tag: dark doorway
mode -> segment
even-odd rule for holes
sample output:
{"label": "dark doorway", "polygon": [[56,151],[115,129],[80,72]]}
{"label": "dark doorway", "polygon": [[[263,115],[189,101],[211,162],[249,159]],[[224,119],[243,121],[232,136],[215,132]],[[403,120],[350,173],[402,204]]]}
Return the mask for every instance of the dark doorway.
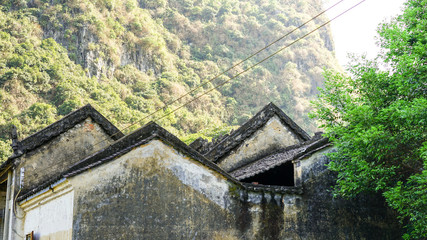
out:
{"label": "dark doorway", "polygon": [[249,178],[244,179],[240,180],[243,182],[250,183],[256,183],[264,185],[290,186],[294,186],[294,172],[293,163],[290,161],[267,171],[254,176]]}

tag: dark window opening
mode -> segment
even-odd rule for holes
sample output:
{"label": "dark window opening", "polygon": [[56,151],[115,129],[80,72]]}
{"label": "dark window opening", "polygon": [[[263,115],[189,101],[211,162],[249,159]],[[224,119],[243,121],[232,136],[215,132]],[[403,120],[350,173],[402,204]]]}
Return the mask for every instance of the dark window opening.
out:
{"label": "dark window opening", "polygon": [[294,186],[294,170],[293,163],[290,161],[267,171],[254,176],[249,178],[243,179],[242,182],[260,184],[265,185],[288,186]]}

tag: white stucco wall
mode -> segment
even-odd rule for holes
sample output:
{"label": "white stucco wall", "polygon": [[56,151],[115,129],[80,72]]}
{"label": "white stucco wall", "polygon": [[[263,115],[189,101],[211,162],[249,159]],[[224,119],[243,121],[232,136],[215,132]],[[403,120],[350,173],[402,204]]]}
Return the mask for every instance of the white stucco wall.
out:
{"label": "white stucco wall", "polygon": [[34,237],[38,240],[57,239],[64,240],[71,239],[72,235],[73,209],[73,203],[74,193],[70,187],[64,188],[57,188],[57,192],[49,190],[49,191],[38,196],[33,199],[26,202],[21,205],[22,208],[25,213],[24,224],[24,235],[28,234],[34,231]]}

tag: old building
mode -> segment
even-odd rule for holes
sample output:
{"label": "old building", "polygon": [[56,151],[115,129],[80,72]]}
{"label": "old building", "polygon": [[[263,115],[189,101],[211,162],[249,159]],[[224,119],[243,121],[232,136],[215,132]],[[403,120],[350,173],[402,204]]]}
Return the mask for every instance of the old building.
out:
{"label": "old building", "polygon": [[189,146],[153,122],[130,134],[125,136],[105,118],[90,106],[83,107],[26,139],[13,141],[14,154],[0,166],[1,179],[0,206],[5,211],[2,219],[3,239],[24,239],[32,234],[33,239],[276,239],[394,239],[400,237],[400,231],[392,213],[387,210],[381,197],[374,195],[365,195],[353,200],[347,200],[331,197],[330,188],[334,181],[334,176],[325,166],[329,159],[323,154],[335,150],[327,140],[318,134],[311,137],[273,104],[269,104],[239,129],[213,143],[198,139]]}

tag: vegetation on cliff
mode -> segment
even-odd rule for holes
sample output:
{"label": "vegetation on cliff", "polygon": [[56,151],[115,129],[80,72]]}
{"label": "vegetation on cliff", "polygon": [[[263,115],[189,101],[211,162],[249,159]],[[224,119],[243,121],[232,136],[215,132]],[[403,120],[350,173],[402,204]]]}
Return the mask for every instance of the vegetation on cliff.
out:
{"label": "vegetation on cliff", "polygon": [[411,0],[406,3],[405,13],[389,23],[382,25],[379,30],[380,45],[384,51],[375,60],[357,59],[348,69],[350,77],[331,71],[326,74],[326,84],[320,95],[320,99],[314,102],[316,110],[313,115],[322,121],[328,136],[336,146],[338,151],[329,155],[333,161],[328,165],[330,169],[339,173],[335,193],[345,197],[356,197],[360,192],[382,192],[389,206],[397,211],[400,219],[406,230],[403,239],[427,239],[427,79],[427,23],[426,0]]}
{"label": "vegetation on cliff", "polygon": [[[164,105],[200,84],[302,23],[321,11],[321,1],[267,0],[202,0],[198,1],[104,0],[89,1],[83,0],[60,1],[34,0],[2,0],[0,4],[0,103],[0,159],[9,155],[9,131],[12,124],[17,126],[21,138],[37,131],[83,105],[90,103],[121,129],[158,108],[163,108],[154,118],[161,116],[213,86],[217,82],[209,83],[168,108]],[[161,120],[160,124],[180,137],[192,134],[184,140],[190,141],[201,134],[211,138],[230,129],[227,125],[235,126],[241,124],[267,103],[272,101],[286,111],[300,124],[311,131],[314,127],[305,116],[309,108],[308,100],[316,93],[316,87],[322,84],[321,68],[335,66],[329,30],[325,28],[298,43],[295,47],[282,53],[240,78],[214,91]],[[324,19],[319,18],[280,44],[297,38]],[[250,65],[276,49],[272,49],[245,64]],[[153,118],[149,118],[127,130],[133,130]],[[245,66],[241,66],[229,74],[235,74]],[[224,80],[228,76],[223,76],[218,81]]]}

